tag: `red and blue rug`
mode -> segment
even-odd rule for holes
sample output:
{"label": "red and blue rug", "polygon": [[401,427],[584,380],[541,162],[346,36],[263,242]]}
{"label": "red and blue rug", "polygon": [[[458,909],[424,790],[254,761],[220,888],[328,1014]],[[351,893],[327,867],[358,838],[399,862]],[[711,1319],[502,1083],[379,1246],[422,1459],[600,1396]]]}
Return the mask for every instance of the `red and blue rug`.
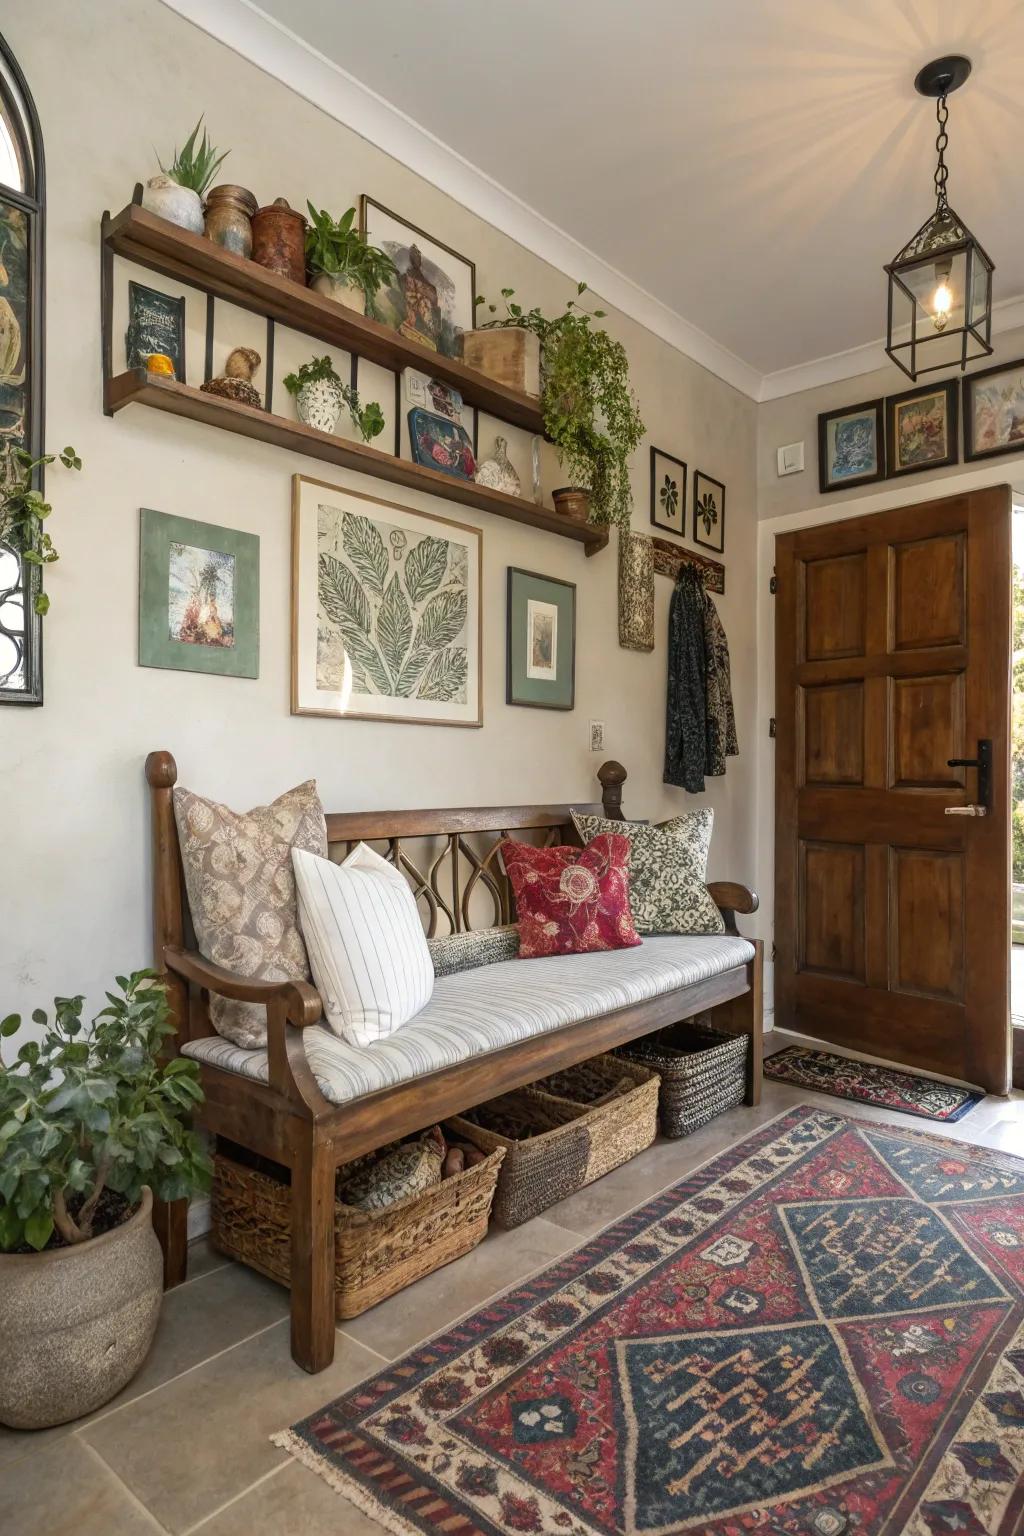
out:
{"label": "red and blue rug", "polygon": [[1024,1523],[1024,1160],[799,1105],[580,1248],[275,1438],[397,1536],[837,1536],[1017,1534]]}
{"label": "red and blue rug", "polygon": [[804,1089],[946,1123],[953,1123],[969,1113],[984,1097],[983,1093],[881,1065],[851,1059],[835,1053],[797,1046],[789,1046],[764,1058],[764,1076]]}

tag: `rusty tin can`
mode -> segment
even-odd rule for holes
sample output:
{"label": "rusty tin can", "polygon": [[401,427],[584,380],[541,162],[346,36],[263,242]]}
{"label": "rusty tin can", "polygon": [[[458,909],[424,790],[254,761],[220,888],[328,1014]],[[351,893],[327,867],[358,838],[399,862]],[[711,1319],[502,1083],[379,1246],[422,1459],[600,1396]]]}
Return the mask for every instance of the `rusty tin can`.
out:
{"label": "rusty tin can", "polygon": [[300,212],[293,210],[284,198],[278,198],[271,204],[259,209],[252,221],[252,259],[266,268],[305,286],[305,251],[304,247],[306,219]]}

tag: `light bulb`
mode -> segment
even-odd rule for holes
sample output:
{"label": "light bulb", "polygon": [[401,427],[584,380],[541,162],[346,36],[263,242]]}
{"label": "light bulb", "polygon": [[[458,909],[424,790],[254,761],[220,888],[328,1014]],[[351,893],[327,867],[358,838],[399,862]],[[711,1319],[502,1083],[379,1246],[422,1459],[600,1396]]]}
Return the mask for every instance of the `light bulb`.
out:
{"label": "light bulb", "polygon": [[940,332],[945,328],[953,307],[953,294],[948,282],[944,280],[939,283],[933,297],[933,324],[936,330]]}

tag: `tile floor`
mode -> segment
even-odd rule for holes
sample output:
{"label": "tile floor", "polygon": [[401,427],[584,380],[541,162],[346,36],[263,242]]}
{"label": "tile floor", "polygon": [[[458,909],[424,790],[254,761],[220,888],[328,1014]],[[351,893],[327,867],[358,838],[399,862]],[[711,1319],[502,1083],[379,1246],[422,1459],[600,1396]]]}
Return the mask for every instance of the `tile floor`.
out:
{"label": "tile floor", "polygon": [[[682,1142],[659,1142],[644,1154],[510,1235],[494,1231],[476,1251],[340,1329],[334,1366],[313,1378],[290,1360],[286,1292],[244,1268],[219,1258],[202,1240],[193,1247],[189,1282],[167,1295],[154,1348],[142,1371],[119,1398],[83,1422],[30,1435],[0,1429],[0,1529],[4,1536],[161,1536],[380,1536],[381,1529],[269,1442],[270,1433],[302,1417],[452,1321],[544,1265],[796,1102],[813,1102],[841,1111],[843,1103],[767,1081],[757,1110],[737,1109]],[[988,1098],[963,1121],[946,1129],[902,1115],[848,1105],[851,1114],[923,1128],[1024,1155],[1024,1092],[1007,1099]],[[788,1042],[776,1032],[770,1050]]]}

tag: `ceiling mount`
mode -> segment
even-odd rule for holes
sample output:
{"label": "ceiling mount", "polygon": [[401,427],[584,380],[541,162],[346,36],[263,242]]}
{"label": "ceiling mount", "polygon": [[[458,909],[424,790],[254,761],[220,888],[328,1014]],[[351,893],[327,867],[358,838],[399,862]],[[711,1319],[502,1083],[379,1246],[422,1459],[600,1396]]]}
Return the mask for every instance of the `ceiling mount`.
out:
{"label": "ceiling mount", "polygon": [[941,98],[960,88],[971,73],[972,65],[970,59],[962,55],[948,55],[935,60],[924,66],[918,73],[915,79],[915,89],[924,96],[932,98]]}

